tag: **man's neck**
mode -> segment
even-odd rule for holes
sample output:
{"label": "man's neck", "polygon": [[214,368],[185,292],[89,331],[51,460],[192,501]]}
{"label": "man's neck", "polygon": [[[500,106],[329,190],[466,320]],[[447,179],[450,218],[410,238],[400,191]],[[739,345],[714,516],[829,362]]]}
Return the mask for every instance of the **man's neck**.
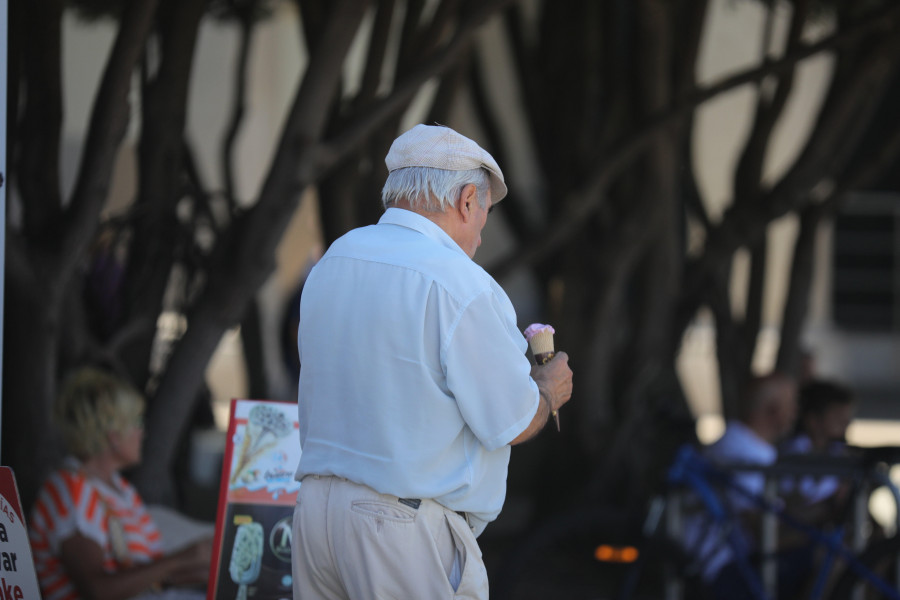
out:
{"label": "man's neck", "polygon": [[404,199],[393,204],[389,207],[406,210],[413,212],[433,222],[453,239],[457,241],[457,233],[460,223],[456,216],[455,211],[451,210],[445,211],[428,211],[411,205],[409,201]]}
{"label": "man's neck", "polygon": [[750,420],[752,421],[741,421],[747,429],[748,429],[757,437],[770,445],[774,446],[778,440],[777,432],[772,431],[765,423]]}

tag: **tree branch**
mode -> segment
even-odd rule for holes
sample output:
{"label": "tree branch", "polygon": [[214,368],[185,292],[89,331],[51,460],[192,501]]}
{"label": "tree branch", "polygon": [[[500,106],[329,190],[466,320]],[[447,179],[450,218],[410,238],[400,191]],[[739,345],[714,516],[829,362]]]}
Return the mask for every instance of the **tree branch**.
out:
{"label": "tree branch", "polygon": [[815,254],[815,244],[819,223],[823,214],[823,204],[807,206],[801,213],[799,233],[795,242],[786,301],[783,311],[779,349],[776,360],[776,370],[795,376],[799,375],[800,363],[800,337],[808,310],[810,292]]}
{"label": "tree branch", "polygon": [[234,212],[239,204],[235,183],[234,156],[236,141],[243,122],[246,108],[247,72],[247,65],[256,24],[256,20],[253,10],[247,10],[239,16],[240,30],[240,36],[238,46],[238,55],[234,71],[234,90],[233,95],[234,103],[226,131],[220,159],[224,183],[225,198],[231,211]]}
{"label": "tree branch", "polygon": [[[784,109],[791,90],[796,69],[794,65],[780,74],[775,83],[775,91],[770,97],[763,85],[764,81],[760,80],[757,92],[757,100],[751,132],[738,162],[732,191],[735,204],[753,201],[757,197],[762,183],[762,171],[767,148],[773,130]],[[795,2],[788,35],[787,52],[793,52],[800,43],[806,17],[806,0]],[[769,61],[767,51],[764,55],[764,64]]]}
{"label": "tree branch", "polygon": [[601,204],[605,197],[604,192],[613,179],[651,144],[660,133],[694,110],[703,103],[725,92],[745,84],[758,81],[765,77],[792,68],[798,62],[822,52],[840,49],[854,43],[878,30],[890,31],[896,28],[900,19],[900,5],[891,5],[860,22],[851,29],[845,30],[814,43],[800,45],[796,51],[768,64],[733,75],[717,83],[688,94],[672,107],[649,119],[632,134],[605,153],[599,163],[591,171],[593,176],[575,188],[563,201],[568,210],[547,227],[549,233],[541,238],[541,242],[501,258],[488,267],[489,271],[500,277],[521,265],[538,263],[557,250],[588,222],[588,218]]}
{"label": "tree branch", "polygon": [[[458,60],[460,54],[471,44],[479,26],[491,16],[509,4],[512,0],[485,0],[479,7],[465,22],[461,23],[455,36],[447,45],[419,65],[395,85],[394,91],[387,97],[374,103],[350,120],[337,135],[327,142],[320,145],[314,170],[316,172],[327,170],[355,148],[386,120],[390,118],[407,105],[423,84],[433,77],[441,74]],[[309,182],[312,178],[308,174],[303,179]]]}
{"label": "tree branch", "polygon": [[391,26],[395,9],[395,0],[385,0],[377,4],[375,17],[360,91],[354,102],[362,104],[369,102],[375,97],[381,82],[381,75],[384,64],[388,43],[390,39]]}
{"label": "tree branch", "polygon": [[[184,167],[183,153],[187,103],[195,48],[200,24],[206,5],[206,0],[164,0],[158,11],[159,65],[149,76],[142,98],[141,107],[142,132],[138,148],[140,184],[135,204],[146,210],[140,227],[135,228],[129,248],[124,291],[129,318],[155,318],[160,313],[178,251],[188,242],[178,223],[175,207],[181,197]],[[128,348],[123,359],[128,365],[134,381],[143,382],[149,378],[154,335],[149,335]]]}
{"label": "tree branch", "polygon": [[196,367],[196,356],[210,356],[225,330],[239,321],[254,295],[273,269],[275,249],[297,204],[297,167],[312,151],[325,126],[326,115],[341,78],[341,67],[367,7],[366,0],[341,0],[334,6],[295,98],[273,161],[256,205],[236,222],[229,236],[219,244],[206,288],[188,316],[190,327],[174,348],[156,394],[159,403],[148,419],[148,430],[168,431],[169,435],[148,436],[145,442],[146,453],[159,458],[152,463],[143,463],[135,474],[135,479],[150,501],[164,499],[166,488],[158,483],[165,481],[176,450],[176,444],[181,432],[172,430],[187,422],[187,416],[203,380],[203,370]]}
{"label": "tree branch", "polygon": [[835,80],[832,85],[836,92],[828,107],[818,119],[817,128],[791,170],[768,192],[760,192],[759,202],[734,204],[727,211],[719,227],[711,231],[705,253],[690,264],[683,288],[682,308],[676,323],[677,330],[683,330],[702,300],[702,289],[725,268],[735,249],[746,244],[751,244],[763,234],[769,222],[803,205],[820,183],[829,181],[833,175],[844,170],[851,153],[857,150],[855,141],[862,133],[880,99],[876,92],[890,74],[900,52],[900,36],[888,35],[883,38],[852,71],[847,72],[850,80]]}
{"label": "tree branch", "polygon": [[131,78],[152,28],[159,0],[133,0],[127,2],[117,36],[109,56],[92,110],[81,160],[69,208],[66,217],[67,227],[63,243],[62,257],[67,272],[74,267],[93,237],[100,212],[106,200],[117,151],[125,132],[129,117],[128,95],[131,89]]}
{"label": "tree branch", "polygon": [[[19,53],[13,51],[13,57],[20,57],[26,93],[21,128],[29,134],[21,136],[20,154],[11,156],[19,172],[17,180],[22,199],[25,239],[44,236],[46,240],[56,241],[61,225],[62,206],[59,176],[59,153],[62,113],[61,35],[63,4],[61,0],[35,1],[17,9],[23,12],[27,46]],[[13,62],[10,66],[10,79],[16,79],[18,65]],[[10,97],[11,103],[17,103],[20,99]],[[23,36],[14,36],[14,40],[19,41]]]}

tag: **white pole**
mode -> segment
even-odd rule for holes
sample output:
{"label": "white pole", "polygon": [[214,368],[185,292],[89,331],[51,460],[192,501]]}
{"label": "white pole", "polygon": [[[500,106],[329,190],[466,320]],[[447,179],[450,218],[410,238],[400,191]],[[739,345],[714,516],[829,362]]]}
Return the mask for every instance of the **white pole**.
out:
{"label": "white pole", "polygon": [[[3,352],[2,354],[4,303],[3,305],[4,291],[3,284],[5,277],[5,237],[6,225],[5,221],[6,209],[7,172],[6,165],[6,153],[7,75],[8,13],[8,0],[0,0],[0,179],[0,222],[0,432],[2,432],[2,376]],[[0,433],[0,443],[2,443],[2,433]]]}

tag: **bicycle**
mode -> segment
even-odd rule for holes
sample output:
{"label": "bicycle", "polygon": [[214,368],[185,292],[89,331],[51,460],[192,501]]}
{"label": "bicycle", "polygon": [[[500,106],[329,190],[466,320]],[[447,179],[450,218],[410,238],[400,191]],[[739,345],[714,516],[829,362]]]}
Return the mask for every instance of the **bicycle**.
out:
{"label": "bicycle", "polygon": [[[900,505],[900,492],[884,478],[880,465],[900,462],[900,451],[896,448],[865,450],[860,457],[830,461],[826,464],[801,459],[765,467],[712,465],[691,446],[682,447],[667,472],[666,488],[642,510],[625,510],[591,506],[557,516],[540,527],[508,557],[494,582],[495,597],[522,600],[556,597],[563,586],[568,599],[695,599],[712,597],[700,576],[700,566],[680,543],[681,506],[689,497],[726,532],[747,584],[761,600],[774,597],[774,548],[777,532],[772,529],[775,520],[803,533],[826,554],[818,569],[808,599],[820,600],[829,588],[829,600],[877,598],[900,599],[900,536],[874,542],[866,548],[851,548],[844,542],[842,530],[824,531],[802,523],[788,515],[778,503],[764,496],[749,494],[732,482],[734,471],[762,471],[773,484],[768,487],[770,497],[780,477],[814,472],[836,474],[853,478],[856,502],[852,505],[858,522],[867,482],[890,485],[896,502]],[[721,488],[734,489],[754,502],[765,514],[762,569],[757,569],[742,549],[735,517],[720,497]],[[833,586],[829,583],[837,558],[846,564]]]}

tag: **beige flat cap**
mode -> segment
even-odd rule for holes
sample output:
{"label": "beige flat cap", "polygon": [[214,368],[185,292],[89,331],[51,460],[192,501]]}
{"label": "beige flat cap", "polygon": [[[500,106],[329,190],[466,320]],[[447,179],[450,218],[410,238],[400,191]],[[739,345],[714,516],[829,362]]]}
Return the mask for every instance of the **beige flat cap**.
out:
{"label": "beige flat cap", "polygon": [[433,126],[418,124],[395,139],[385,159],[389,172],[406,167],[427,167],[455,171],[485,168],[490,174],[492,203],[496,204],[506,196],[508,191],[502,172],[493,157],[472,140],[445,126]]}

